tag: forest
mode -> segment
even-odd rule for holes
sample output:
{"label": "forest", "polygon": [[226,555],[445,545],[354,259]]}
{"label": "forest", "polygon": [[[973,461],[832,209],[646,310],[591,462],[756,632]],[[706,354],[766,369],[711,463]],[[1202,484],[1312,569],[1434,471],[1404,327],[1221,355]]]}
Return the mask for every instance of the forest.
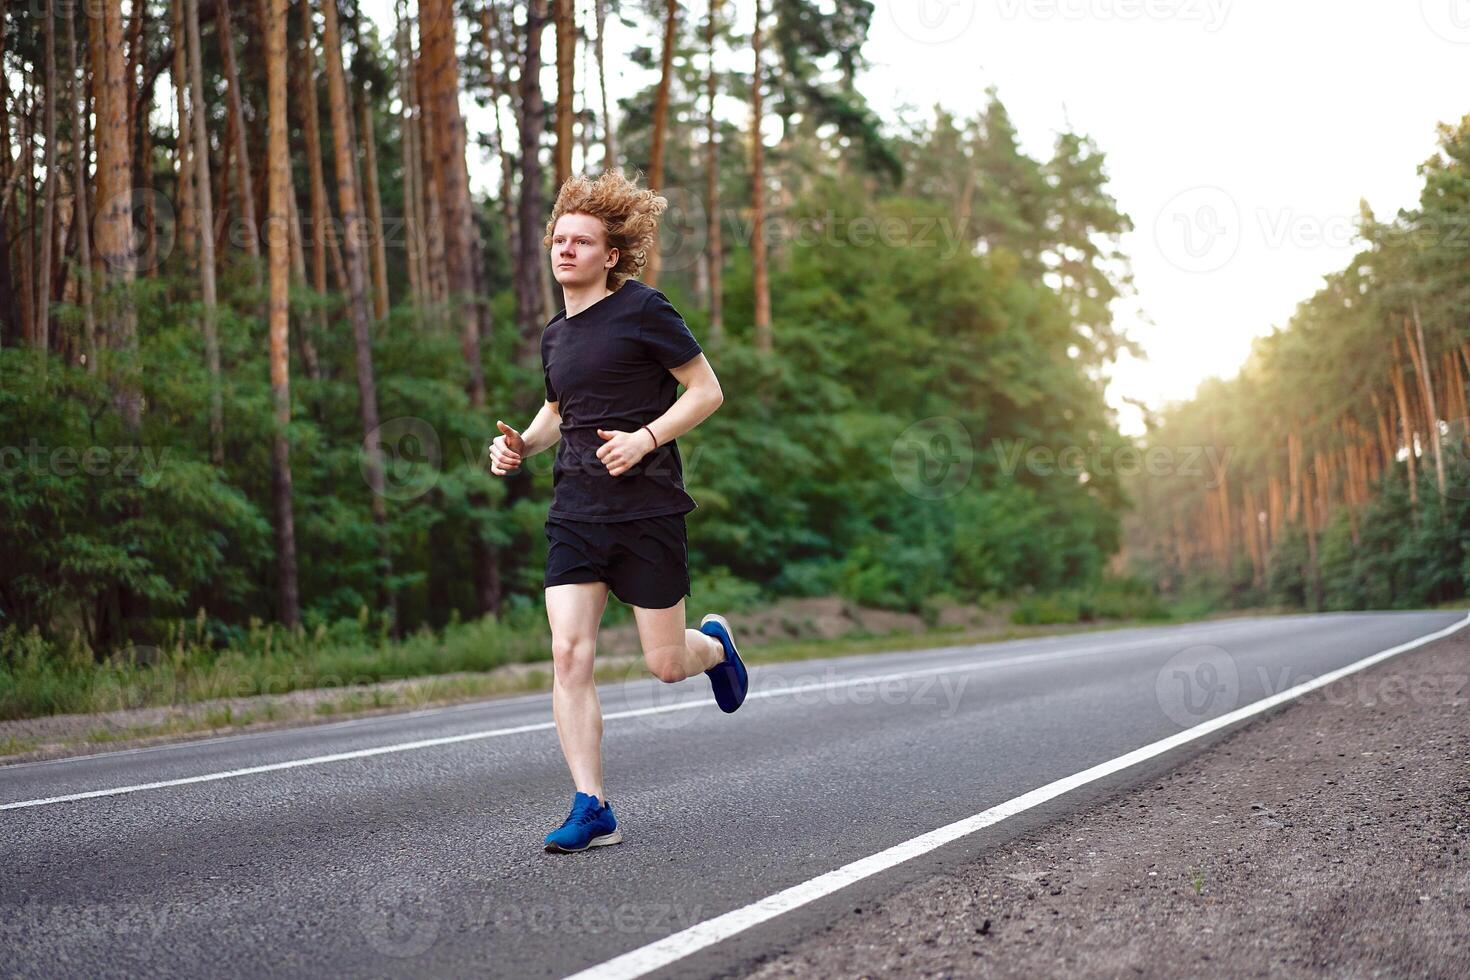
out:
{"label": "forest", "polygon": [[[522,425],[540,404],[538,335],[558,306],[541,237],[556,189],[569,174],[620,166],[669,198],[660,247],[643,278],[669,294],[707,350],[729,397],[718,414],[685,438],[686,480],[700,507],[690,527],[697,599],[836,594],[891,609],[1097,580],[1117,545],[1123,501],[1117,482],[1004,475],[993,457],[992,440],[1119,441],[1103,397],[1107,364],[1130,343],[1115,330],[1108,302],[1131,286],[1116,240],[1131,224],[1108,194],[1104,153],[1084,134],[1060,133],[1046,160],[1027,156],[996,90],[977,115],[880,120],[858,89],[872,4],[774,0],[756,5],[601,2],[400,3],[386,26],[350,3],[111,0],[86,8],[61,0],[5,1],[3,164],[0,531],[6,543],[0,597],[6,643],[60,658],[101,658],[127,645],[192,640],[227,649],[266,624],[309,637],[348,622],[397,636],[480,619],[537,616],[551,454],[505,482],[488,477],[483,454],[497,418]],[[956,433],[965,480],[904,490],[895,475],[909,444]],[[642,69],[647,82],[610,92],[606,66],[617,53]],[[607,52],[601,38],[613,19],[648,41],[628,52]],[[471,130],[469,105],[494,126]],[[491,191],[471,193],[472,166]]]}
{"label": "forest", "polygon": [[[1470,128],[1445,126],[1419,209],[1383,223],[1364,213],[1365,251],[1257,349],[1237,379],[1206,383],[1195,401],[1150,414],[1145,438],[1125,439],[1105,398],[1111,365],[1139,347],[1114,323],[1113,301],[1136,293],[1121,239],[1134,225],[1110,194],[1106,153],[1087,133],[1055,132],[1046,154],[1028,155],[996,87],[969,118],[941,109],[882,118],[860,91],[875,8],[866,0],[762,0],[749,4],[595,0],[398,1],[390,15],[343,0],[2,0],[0,142],[0,648],[12,680],[185,649],[205,657],[420,643],[447,669],[540,655],[523,635],[539,623],[552,453],[534,457],[511,479],[490,477],[484,453],[498,418],[520,428],[541,405],[539,334],[561,305],[542,240],[556,191],[569,176],[619,167],[671,202],[644,280],[667,293],[704,346],[728,397],[719,412],[680,440],[691,495],[690,553],[696,605],[829,595],[896,611],[1064,594],[1075,611],[1109,592],[1146,611],[1160,598],[1200,595],[1219,605],[1355,608],[1444,602],[1465,594],[1470,475],[1465,456]],[[1228,449],[1223,478],[1210,485],[1184,474],[1133,477],[1091,462],[1066,473],[1015,464],[1012,447],[1070,447],[1094,461],[1153,446]],[[456,660],[443,650],[492,646]]]}
{"label": "forest", "polygon": [[1226,607],[1280,606],[1316,610],[1423,608],[1462,600],[1470,586],[1470,463],[1466,383],[1470,376],[1470,120],[1469,116],[1438,128],[1436,152],[1417,168],[1422,184],[1417,205],[1382,220],[1363,202],[1359,205],[1358,252],[1347,266],[1325,277],[1320,290],[1300,303],[1287,324],[1258,339],[1239,375],[1202,384],[1194,399],[1151,416],[1145,446],[1206,448],[1231,462],[1217,474],[1142,477],[1127,483],[1137,507],[1126,520],[1125,551],[1133,567],[1163,590],[1193,590]]}

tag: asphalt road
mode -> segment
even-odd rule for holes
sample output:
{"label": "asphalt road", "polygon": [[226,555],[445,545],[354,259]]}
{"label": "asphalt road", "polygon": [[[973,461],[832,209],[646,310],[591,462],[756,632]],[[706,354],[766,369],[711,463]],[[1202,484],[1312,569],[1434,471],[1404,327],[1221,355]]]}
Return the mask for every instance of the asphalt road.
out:
{"label": "asphalt road", "polygon": [[[758,667],[752,670],[752,697],[735,716],[718,712],[702,676],[672,687],[641,680],[602,688],[608,788],[626,843],[578,855],[545,855],[539,841],[563,819],[572,796],[545,695],[0,769],[0,976],[138,975],[563,976],[589,967],[1292,686],[1463,619],[1458,612],[1332,614],[1231,620]],[[692,955],[667,971],[685,976],[740,972],[828,917],[983,848],[1026,821],[1018,817]],[[1101,789],[1067,794],[1024,819],[1039,820],[1093,800]]]}

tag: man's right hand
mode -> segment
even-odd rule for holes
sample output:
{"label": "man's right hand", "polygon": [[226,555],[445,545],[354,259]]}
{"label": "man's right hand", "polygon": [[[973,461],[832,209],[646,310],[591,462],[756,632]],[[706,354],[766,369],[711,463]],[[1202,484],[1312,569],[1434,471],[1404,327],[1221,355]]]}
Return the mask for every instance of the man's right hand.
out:
{"label": "man's right hand", "polygon": [[497,419],[497,426],[501,432],[492,442],[489,447],[492,474],[503,476],[511,474],[519,468],[525,449],[524,439],[516,430]]}

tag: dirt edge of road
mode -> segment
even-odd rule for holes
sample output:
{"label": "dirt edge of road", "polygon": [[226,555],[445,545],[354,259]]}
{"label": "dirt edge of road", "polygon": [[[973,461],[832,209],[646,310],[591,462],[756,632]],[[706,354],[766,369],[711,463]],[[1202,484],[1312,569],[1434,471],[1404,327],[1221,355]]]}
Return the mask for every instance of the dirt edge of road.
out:
{"label": "dirt edge of road", "polygon": [[753,977],[1068,977],[1465,976],[1470,957],[1470,633],[1468,628],[1323,687],[1238,727],[1189,759],[1124,792],[1104,796],[1078,813],[1036,826],[939,874],[913,882],[875,903],[846,905],[835,922],[756,965]]}

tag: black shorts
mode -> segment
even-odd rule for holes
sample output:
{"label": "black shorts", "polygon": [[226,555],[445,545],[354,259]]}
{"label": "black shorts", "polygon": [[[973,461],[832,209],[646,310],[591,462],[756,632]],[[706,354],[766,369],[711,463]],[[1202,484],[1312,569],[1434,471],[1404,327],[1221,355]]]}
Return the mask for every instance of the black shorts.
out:
{"label": "black shorts", "polygon": [[546,521],[545,532],[549,543],[544,583],[546,587],[564,584],[604,581],[621,602],[645,608],[670,608],[691,592],[685,514],[675,514],[613,522],[585,522],[553,517]]}

